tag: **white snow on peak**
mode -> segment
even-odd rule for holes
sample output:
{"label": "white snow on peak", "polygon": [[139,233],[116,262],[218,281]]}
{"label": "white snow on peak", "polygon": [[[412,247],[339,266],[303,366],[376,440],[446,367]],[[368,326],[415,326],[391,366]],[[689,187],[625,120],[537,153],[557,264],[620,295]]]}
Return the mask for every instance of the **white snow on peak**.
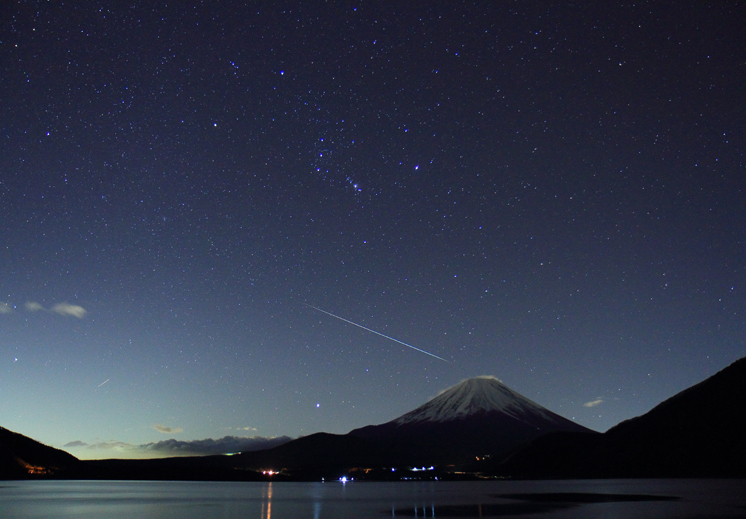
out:
{"label": "white snow on peak", "polygon": [[398,418],[392,422],[399,425],[410,423],[429,421],[440,422],[453,420],[484,412],[498,411],[523,421],[530,417],[535,417],[539,414],[543,418],[555,421],[555,415],[543,407],[507,387],[495,377],[487,376],[480,376],[465,380],[445,390],[425,404]]}

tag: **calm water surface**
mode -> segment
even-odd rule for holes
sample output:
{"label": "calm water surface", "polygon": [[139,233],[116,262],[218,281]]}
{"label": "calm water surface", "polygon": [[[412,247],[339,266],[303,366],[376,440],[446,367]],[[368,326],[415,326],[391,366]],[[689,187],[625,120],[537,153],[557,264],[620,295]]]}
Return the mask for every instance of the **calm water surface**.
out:
{"label": "calm water surface", "polygon": [[[565,481],[407,482],[391,483],[360,482],[292,483],[160,482],[94,481],[0,481],[0,517],[4,519],[71,518],[146,519],[247,518],[270,519],[299,518],[329,519],[344,518],[423,517],[478,517],[567,518],[690,518],[746,517],[746,480],[575,480]],[[650,495],[679,499],[631,501],[598,502],[596,494]],[[512,494],[510,498],[498,496]]]}

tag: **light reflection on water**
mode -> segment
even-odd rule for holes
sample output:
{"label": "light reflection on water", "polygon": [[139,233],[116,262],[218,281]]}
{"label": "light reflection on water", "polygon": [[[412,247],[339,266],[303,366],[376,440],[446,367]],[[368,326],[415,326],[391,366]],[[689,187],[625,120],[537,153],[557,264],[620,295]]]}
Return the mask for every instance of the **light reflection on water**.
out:
{"label": "light reflection on water", "polygon": [[[588,480],[576,481],[401,482],[397,483],[356,482],[296,483],[150,482],[106,481],[0,481],[0,517],[7,519],[76,518],[143,519],[248,518],[275,519],[312,517],[316,519],[403,517],[517,517],[550,519],[573,518],[649,518],[746,517],[746,497],[741,496],[746,485],[744,480]],[[543,503],[522,499],[520,494],[553,493],[571,496],[575,493],[608,494],[650,494],[681,498],[673,501]]]}
{"label": "light reflection on water", "polygon": [[[262,506],[261,519],[271,519],[272,492],[272,482],[269,482],[262,490],[262,495],[263,499],[262,502]],[[265,505],[266,507],[266,514],[265,511]]]}

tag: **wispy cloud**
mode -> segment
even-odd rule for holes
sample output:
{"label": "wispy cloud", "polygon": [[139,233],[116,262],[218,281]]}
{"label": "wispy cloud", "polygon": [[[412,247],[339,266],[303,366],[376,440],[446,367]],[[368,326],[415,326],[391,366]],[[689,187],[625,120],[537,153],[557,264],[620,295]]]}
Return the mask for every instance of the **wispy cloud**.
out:
{"label": "wispy cloud", "polygon": [[12,306],[7,303],[3,302],[0,302],[0,314],[8,314],[13,312],[13,310]]}
{"label": "wispy cloud", "polygon": [[156,424],[151,427],[160,433],[167,434],[173,434],[182,433],[183,429],[179,427],[170,427],[160,424]]}
{"label": "wispy cloud", "polygon": [[[81,306],[72,304],[66,302],[62,302],[53,305],[49,310],[50,312],[65,316],[72,316],[80,319],[84,318],[87,313],[87,310]],[[46,311],[45,307],[36,301],[27,301],[24,306],[27,311],[33,312]],[[1,309],[0,313],[3,313]]]}
{"label": "wispy cloud", "polygon": [[80,441],[76,440],[68,443],[63,446],[65,448],[70,448],[87,447],[88,445],[87,443]]}
{"label": "wispy cloud", "polygon": [[597,406],[603,403],[605,401],[601,398],[598,398],[598,399],[584,403],[583,406],[589,408]]}
{"label": "wispy cloud", "polygon": [[53,305],[50,310],[60,315],[68,315],[76,317],[81,319],[88,313],[82,306],[69,304],[69,303],[64,302]]}
{"label": "wispy cloud", "polygon": [[256,451],[275,447],[288,442],[293,438],[285,436],[271,438],[255,436],[247,437],[226,436],[219,439],[210,439],[183,441],[172,439],[139,445],[135,445],[113,440],[90,444],[78,440],[67,443],[62,447],[70,449],[84,449],[90,454],[96,451],[103,451],[100,456],[109,456],[114,455],[132,458],[147,458],[223,454]]}
{"label": "wispy cloud", "polygon": [[63,446],[65,448],[85,448],[91,450],[100,450],[109,451],[126,452],[131,451],[137,448],[137,446],[123,442],[114,440],[95,443],[96,444],[89,444],[85,442],[76,440],[68,443]]}

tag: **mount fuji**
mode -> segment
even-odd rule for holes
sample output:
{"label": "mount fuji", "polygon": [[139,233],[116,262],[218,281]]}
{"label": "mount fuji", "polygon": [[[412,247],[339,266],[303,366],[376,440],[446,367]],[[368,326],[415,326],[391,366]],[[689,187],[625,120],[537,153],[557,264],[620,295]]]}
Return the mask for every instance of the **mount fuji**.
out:
{"label": "mount fuji", "polygon": [[463,381],[446,390],[423,405],[387,423],[359,428],[343,435],[318,433],[297,439],[272,449],[238,455],[236,461],[243,467],[284,467],[302,471],[322,470],[358,467],[374,467],[472,465],[478,460],[490,459],[488,466],[500,461],[520,447],[545,433],[560,431],[599,434],[554,413],[514,391],[493,377],[478,377]]}
{"label": "mount fuji", "polygon": [[548,432],[565,431],[592,433],[595,432],[552,412],[508,387],[494,377],[482,376],[465,380],[446,390],[423,405],[387,423],[368,426],[351,431],[348,436],[364,439],[383,445],[383,451],[400,460],[415,463],[460,463],[477,458],[489,457],[495,460],[505,456],[521,445]]}

